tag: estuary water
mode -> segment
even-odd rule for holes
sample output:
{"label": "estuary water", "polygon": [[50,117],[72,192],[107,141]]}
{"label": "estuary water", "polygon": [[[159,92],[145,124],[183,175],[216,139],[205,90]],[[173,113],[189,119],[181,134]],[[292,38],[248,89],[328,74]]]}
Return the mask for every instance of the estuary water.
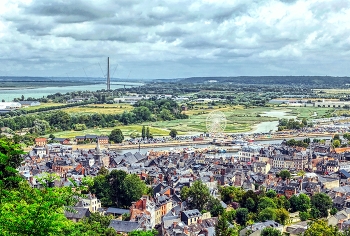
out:
{"label": "estuary water", "polygon": [[[254,126],[256,127],[249,133],[269,133],[270,131],[273,132],[278,130],[278,126],[279,122],[277,121],[269,121],[265,122],[262,122]],[[282,120],[284,118],[289,119],[295,119],[298,117],[288,114],[288,111],[278,110],[273,110],[271,111],[265,112],[260,116],[275,117]]]}
{"label": "estuary water", "polygon": [[[18,89],[4,90],[0,90],[0,102],[3,98],[6,101],[11,101],[15,98],[19,98],[23,95],[26,98],[30,97],[35,98],[41,98],[48,95],[58,93],[58,92],[63,94],[64,93],[76,91],[94,91],[104,89],[106,89],[106,84],[102,83],[100,84],[86,85],[74,86],[56,87],[30,88]],[[125,85],[111,83],[111,90],[121,88],[125,87],[123,86]],[[122,83],[128,86],[140,86],[144,84],[140,83],[132,83],[124,82]]]}

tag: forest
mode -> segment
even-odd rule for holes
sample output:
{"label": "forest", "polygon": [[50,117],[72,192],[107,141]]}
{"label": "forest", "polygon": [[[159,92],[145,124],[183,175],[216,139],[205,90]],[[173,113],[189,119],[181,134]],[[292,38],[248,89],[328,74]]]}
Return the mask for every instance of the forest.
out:
{"label": "forest", "polygon": [[2,118],[0,118],[0,127],[7,127],[13,130],[20,130],[24,128],[29,128],[31,133],[45,134],[51,131],[58,131],[73,130],[83,125],[88,128],[95,127],[114,127],[121,124],[125,125],[139,123],[146,121],[153,121],[181,119],[185,119],[189,117],[182,113],[179,104],[172,100],[168,99],[162,99],[164,100],[148,101],[141,101],[135,104],[133,111],[125,111],[121,114],[101,114],[97,113],[89,114],[69,114],[63,110],[41,112],[37,112],[32,114],[24,114],[18,115],[17,113],[7,114]]}

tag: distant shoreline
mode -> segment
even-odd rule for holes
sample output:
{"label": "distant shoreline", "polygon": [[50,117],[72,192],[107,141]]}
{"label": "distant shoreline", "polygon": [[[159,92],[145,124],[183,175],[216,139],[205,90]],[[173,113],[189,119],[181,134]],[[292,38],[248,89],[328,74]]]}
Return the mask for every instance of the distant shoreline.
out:
{"label": "distant shoreline", "polygon": [[3,87],[1,88],[0,86],[0,90],[15,90],[30,89],[34,89],[37,87]]}

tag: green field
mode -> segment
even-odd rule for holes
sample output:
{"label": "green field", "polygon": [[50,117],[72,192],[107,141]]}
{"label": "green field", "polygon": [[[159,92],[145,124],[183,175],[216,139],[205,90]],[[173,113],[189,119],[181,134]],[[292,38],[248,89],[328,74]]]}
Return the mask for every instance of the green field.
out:
{"label": "green field", "polygon": [[66,105],[66,103],[40,103],[42,104],[38,106],[26,107],[21,108],[21,109],[29,111],[36,110],[40,108],[52,107]]}
{"label": "green field", "polygon": [[[112,128],[102,128],[88,129],[81,131],[73,131],[75,130],[69,131],[65,131],[54,133],[55,137],[66,138],[75,138],[75,136],[82,136],[88,134],[104,135],[108,135],[111,133],[112,129],[118,128],[122,130],[123,134],[128,137],[132,132],[140,133],[138,134],[141,135],[142,127],[142,125],[129,125],[127,126],[120,126]],[[169,130],[157,128],[155,127],[150,127],[150,133],[154,135],[155,136],[169,136]],[[180,134],[184,134],[186,133],[180,132],[178,133]]]}
{"label": "green field", "polygon": [[[120,128],[125,136],[128,136],[134,132],[141,134],[142,125],[149,126],[153,136],[168,136],[171,129],[175,129],[182,135],[206,132],[206,120],[209,113],[215,110],[220,110],[225,114],[227,121],[225,132],[228,133],[247,132],[252,130],[257,123],[269,121],[276,121],[280,118],[274,117],[260,116],[266,112],[285,112],[287,116],[295,116],[299,119],[305,118],[309,119],[329,116],[335,112],[333,108],[299,107],[267,107],[245,108],[242,106],[233,106],[225,105],[211,107],[208,110],[208,105],[196,105],[197,109],[184,112],[189,115],[189,119],[166,121],[146,122],[142,124],[136,124],[123,126],[119,126],[112,128],[101,128],[89,129],[82,131],[67,131],[55,133],[55,137],[63,137],[74,138],[75,136],[88,134],[105,135],[109,135],[112,129],[116,128]],[[126,110],[131,110],[132,106],[125,104],[101,104],[99,105],[90,105],[82,107],[76,107],[64,109],[66,112],[73,113],[102,113],[107,114],[116,113],[120,113]]]}
{"label": "green field", "polygon": [[304,118],[308,119],[312,118],[311,119],[326,117],[330,116],[330,115],[336,110],[332,108],[328,108],[310,107],[294,107],[292,108],[288,107],[288,109],[292,109],[291,114],[295,115],[300,119]]}
{"label": "green field", "polygon": [[87,105],[76,107],[72,107],[64,109],[65,112],[72,114],[91,114],[95,113],[106,114],[119,114],[124,112],[125,111],[129,111],[133,109],[133,107],[129,104],[90,104],[92,105]]}

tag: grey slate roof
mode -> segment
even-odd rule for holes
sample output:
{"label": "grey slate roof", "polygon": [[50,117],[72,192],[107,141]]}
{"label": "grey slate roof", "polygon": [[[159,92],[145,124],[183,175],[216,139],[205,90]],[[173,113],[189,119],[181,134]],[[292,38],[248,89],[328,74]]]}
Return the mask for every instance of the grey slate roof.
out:
{"label": "grey slate roof", "polygon": [[90,216],[90,212],[88,208],[78,207],[73,207],[74,210],[72,212],[68,211],[65,211],[65,216],[68,218],[81,219],[85,217],[89,217]]}
{"label": "grey slate roof", "polygon": [[130,210],[118,208],[109,207],[106,212],[108,215],[108,213],[121,215],[125,214],[130,213]]}
{"label": "grey slate roof", "polygon": [[138,222],[130,221],[125,221],[111,220],[109,226],[118,232],[123,232],[128,233],[135,230],[139,229],[140,227]]}

